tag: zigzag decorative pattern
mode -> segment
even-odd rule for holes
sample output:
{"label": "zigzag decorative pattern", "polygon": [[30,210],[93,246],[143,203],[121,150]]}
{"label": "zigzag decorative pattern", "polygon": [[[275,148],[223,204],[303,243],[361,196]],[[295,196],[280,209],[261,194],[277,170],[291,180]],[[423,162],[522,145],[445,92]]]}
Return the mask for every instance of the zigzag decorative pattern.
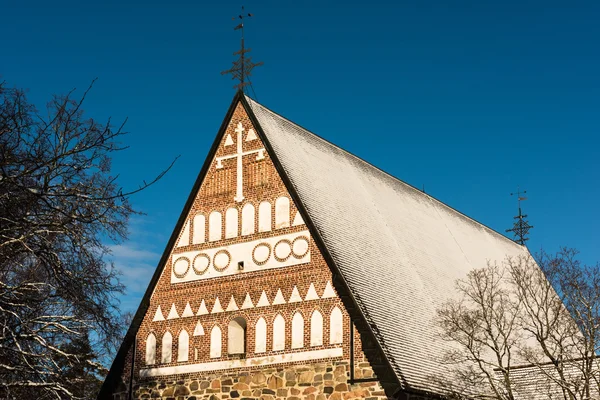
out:
{"label": "zigzag decorative pattern", "polygon": [[[255,306],[249,293],[247,293],[242,304],[241,309],[246,309],[306,301],[331,298],[337,297],[330,281],[328,281],[321,295],[319,296],[313,283],[311,283],[304,298],[301,296],[297,286],[294,286],[288,300],[286,301],[281,289],[278,289],[272,302],[270,302],[265,291],[262,292]],[[232,295],[225,310],[222,307],[219,298],[217,297],[210,312],[208,310],[205,300],[203,299],[195,315],[198,316],[217,313],[238,311],[240,308],[237,304],[233,295]],[[171,305],[169,313],[166,319],[173,319],[190,317],[195,316],[188,301],[180,317],[174,303]],[[162,313],[160,305],[156,309],[153,321],[164,321],[165,319]]]}

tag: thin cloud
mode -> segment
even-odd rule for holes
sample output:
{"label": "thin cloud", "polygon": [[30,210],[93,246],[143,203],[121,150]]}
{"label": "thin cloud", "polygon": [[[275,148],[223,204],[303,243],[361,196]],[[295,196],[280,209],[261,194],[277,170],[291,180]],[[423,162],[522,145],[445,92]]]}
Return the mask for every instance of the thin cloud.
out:
{"label": "thin cloud", "polygon": [[125,293],[119,297],[121,312],[136,311],[144,294],[155,271],[168,237],[169,232],[164,232],[164,226],[148,215],[141,217],[133,217],[129,222],[129,239],[123,243],[117,244],[111,244],[107,246],[110,251],[107,259],[113,262],[120,275],[121,282],[125,287]]}
{"label": "thin cloud", "polygon": [[113,261],[116,269],[120,272],[120,278],[121,282],[125,287],[125,293],[119,298],[120,302],[120,308],[122,312],[131,311],[135,311],[144,293],[155,270],[161,254],[142,248],[142,244],[129,242],[125,244],[108,246],[111,251],[109,258]]}
{"label": "thin cloud", "polygon": [[108,246],[111,253],[110,257],[113,261],[117,262],[122,259],[131,260],[141,260],[145,261],[152,260],[158,260],[160,256],[158,253],[138,248],[138,246],[134,242],[129,244],[112,245]]}

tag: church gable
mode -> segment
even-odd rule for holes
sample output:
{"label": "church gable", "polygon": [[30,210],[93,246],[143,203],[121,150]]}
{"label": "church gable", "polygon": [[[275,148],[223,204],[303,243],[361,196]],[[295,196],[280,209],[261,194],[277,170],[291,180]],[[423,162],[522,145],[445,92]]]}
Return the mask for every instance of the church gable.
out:
{"label": "church gable", "polygon": [[238,92],[156,271],[101,391],[101,399],[174,398],[186,400],[257,399],[324,400],[401,398],[407,400],[428,398],[443,391],[431,377],[445,373],[439,361],[446,346],[436,336],[432,322],[436,305],[448,298],[453,282],[487,260],[528,253],[526,249],[326,141]]}
{"label": "church gable", "polygon": [[[281,398],[298,395],[297,385],[314,387],[314,396],[322,392],[328,399],[337,384],[344,383],[337,391],[352,390],[346,383],[351,376],[349,359],[353,354],[358,377],[369,380],[368,388],[353,397],[383,397],[384,393],[363,354],[358,334],[352,334],[350,319],[334,288],[332,274],[261,138],[260,127],[254,126],[242,103],[233,106],[201,174],[201,182],[197,183],[171,241],[147,298],[135,337],[135,350],[131,367],[131,351],[120,379],[131,382],[127,370],[133,371],[133,381],[138,389],[133,398],[146,393],[158,398],[172,397],[168,385],[152,390],[153,382],[185,381],[187,394],[201,394],[193,382],[210,381],[212,393],[219,399],[239,397],[242,393],[223,383],[216,387],[214,381],[239,383],[240,388],[247,384],[243,376],[259,376],[255,391],[242,396],[271,395],[276,390]],[[301,382],[291,378],[298,370],[311,371]],[[275,384],[261,381],[260,375],[275,379]],[[335,380],[325,378],[338,370]]]}
{"label": "church gable", "polygon": [[350,328],[349,320],[333,288],[331,272],[317,248],[305,223],[242,104],[238,102],[218,143],[205,175],[187,213],[150,300],[150,304],[137,335],[138,355],[139,377],[143,379],[191,373],[341,358],[349,353],[342,344]]}

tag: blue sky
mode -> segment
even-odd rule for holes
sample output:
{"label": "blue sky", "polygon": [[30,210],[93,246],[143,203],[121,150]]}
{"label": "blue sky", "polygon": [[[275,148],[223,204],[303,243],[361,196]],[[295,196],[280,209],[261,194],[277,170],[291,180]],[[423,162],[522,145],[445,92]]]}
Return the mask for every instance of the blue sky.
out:
{"label": "blue sky", "polygon": [[[246,9],[256,15],[246,25],[246,38],[254,59],[266,63],[254,71],[253,83],[259,102],[418,188],[423,187],[433,196],[500,232],[512,226],[517,201],[509,195],[519,186],[528,190],[528,199],[523,206],[533,226],[529,249],[554,251],[564,245],[578,248],[585,263],[600,261],[600,212],[597,204],[600,197],[600,3],[596,1],[413,1],[354,2],[288,1],[245,2]],[[135,206],[147,215],[132,219],[130,240],[113,248],[116,263],[122,270],[128,293],[123,299],[123,310],[135,310],[175,224],[234,93],[231,80],[219,73],[228,68],[239,45],[239,32],[232,30],[241,2],[26,1],[2,3],[0,75],[10,85],[29,89],[29,98],[42,108],[53,93],[65,93],[75,87],[80,94],[94,78],[99,78],[85,106],[89,116],[121,122],[127,117],[125,144],[131,147],[114,159],[113,167],[125,188],[133,189],[158,173],[180,154],[171,172],[156,185],[132,198]]]}

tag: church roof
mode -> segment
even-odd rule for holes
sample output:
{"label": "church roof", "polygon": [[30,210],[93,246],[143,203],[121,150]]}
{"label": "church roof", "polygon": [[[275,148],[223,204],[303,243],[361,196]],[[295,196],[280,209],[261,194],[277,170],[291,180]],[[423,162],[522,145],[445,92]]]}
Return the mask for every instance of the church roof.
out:
{"label": "church roof", "polygon": [[[474,269],[484,267],[487,262],[527,253],[527,249],[502,235],[286,119],[247,97],[247,102],[272,150],[272,158],[276,159],[300,205],[333,264],[332,269],[340,275],[336,287],[339,294],[346,291],[375,338],[378,349],[383,352],[400,385],[407,389],[440,392],[431,377],[443,373],[439,361],[447,345],[437,337],[434,321],[437,306],[455,295],[455,281]],[[386,371],[376,371],[379,377]]]}
{"label": "church roof", "polygon": [[314,134],[238,92],[231,105],[162,256],[99,394],[98,399],[112,399],[111,390],[125,371],[125,360],[135,340],[136,333],[149,307],[152,293],[207,171],[236,105],[241,101],[318,246],[333,272],[333,283],[361,336],[362,347],[380,382],[390,397],[398,387],[408,391],[442,393],[431,377],[444,373],[439,361],[447,345],[437,337],[433,321],[436,309],[441,303],[455,295],[454,282],[472,270],[486,265],[487,260],[499,260],[528,252],[526,248]]}

